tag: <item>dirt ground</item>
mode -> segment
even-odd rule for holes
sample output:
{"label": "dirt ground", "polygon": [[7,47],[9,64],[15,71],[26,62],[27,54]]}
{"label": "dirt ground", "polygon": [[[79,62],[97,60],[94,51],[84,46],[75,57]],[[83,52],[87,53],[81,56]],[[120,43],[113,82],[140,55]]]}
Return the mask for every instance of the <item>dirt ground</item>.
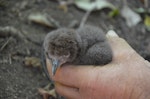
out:
{"label": "dirt ground", "polygon": [[[48,79],[45,76],[41,68],[39,67],[29,67],[24,65],[25,57],[34,57],[41,58],[41,49],[43,40],[45,35],[49,32],[54,29],[46,26],[34,23],[29,21],[28,16],[34,13],[45,13],[49,15],[59,23],[61,27],[68,27],[75,22],[78,27],[81,20],[85,13],[85,12],[79,9],[73,5],[68,6],[68,12],[64,12],[62,9],[58,8],[59,3],[54,0],[0,0],[0,28],[9,28],[9,30],[3,31],[7,34],[0,33],[0,99],[42,99],[42,96],[39,94],[37,89],[43,87],[49,83]],[[145,28],[142,22],[134,27],[130,28],[125,24],[125,21],[120,15],[114,18],[107,18],[107,11],[103,11],[98,11],[91,13],[86,23],[89,24],[100,27],[106,32],[111,29],[113,29],[117,32],[119,36],[123,38],[141,55],[146,59],[150,61],[150,33]],[[130,0],[129,6],[132,8],[143,6],[141,2],[137,0]],[[120,8],[122,4],[121,0],[110,0],[113,4]],[[8,32],[12,32],[16,30],[18,34],[13,34]],[[23,32],[24,37],[20,36]],[[51,97],[50,99],[55,99]]]}

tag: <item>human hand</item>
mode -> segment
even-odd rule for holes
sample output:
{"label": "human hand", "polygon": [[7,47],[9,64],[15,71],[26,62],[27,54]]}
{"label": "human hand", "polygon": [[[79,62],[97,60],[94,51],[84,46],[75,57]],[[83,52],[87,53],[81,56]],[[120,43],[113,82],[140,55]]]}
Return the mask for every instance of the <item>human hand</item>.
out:
{"label": "human hand", "polygon": [[49,73],[51,77],[55,82],[55,88],[58,93],[68,99],[150,99],[150,69],[150,63],[145,60],[138,54],[122,39],[117,36],[112,36],[108,34],[108,39],[113,51],[113,58],[112,62],[106,65],[102,66],[72,66],[74,65],[68,66],[63,66],[57,70],[55,76],[52,76],[51,69],[51,64],[47,58],[47,66]]}

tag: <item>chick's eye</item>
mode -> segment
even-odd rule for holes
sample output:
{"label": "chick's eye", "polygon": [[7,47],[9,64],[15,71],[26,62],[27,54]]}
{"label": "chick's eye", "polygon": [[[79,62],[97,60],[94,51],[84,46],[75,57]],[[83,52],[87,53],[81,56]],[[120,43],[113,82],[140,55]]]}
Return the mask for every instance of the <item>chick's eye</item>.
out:
{"label": "chick's eye", "polygon": [[68,52],[66,53],[64,53],[63,57],[64,57],[68,58],[70,55],[70,53]]}

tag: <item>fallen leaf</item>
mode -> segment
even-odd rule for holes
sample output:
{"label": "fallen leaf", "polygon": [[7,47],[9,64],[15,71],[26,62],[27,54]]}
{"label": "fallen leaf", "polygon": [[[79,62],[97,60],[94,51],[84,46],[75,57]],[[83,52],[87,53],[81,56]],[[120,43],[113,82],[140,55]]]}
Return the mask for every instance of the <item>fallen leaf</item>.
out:
{"label": "fallen leaf", "polygon": [[135,26],[136,25],[142,20],[140,16],[141,15],[139,15],[133,11],[126,5],[124,5],[123,10],[122,8],[121,13],[122,17],[124,17],[128,26],[131,27]]}
{"label": "fallen leaf", "polygon": [[115,6],[105,0],[96,0],[92,2],[89,0],[75,0],[75,5],[79,8],[83,10],[88,11],[101,10],[101,9],[106,8],[115,9]]}
{"label": "fallen leaf", "polygon": [[49,27],[56,28],[60,27],[59,23],[55,20],[49,15],[40,13],[32,13],[34,14],[30,14],[28,17],[28,20],[39,24],[44,25]]}
{"label": "fallen leaf", "polygon": [[25,57],[24,64],[27,66],[40,67],[42,67],[40,59],[36,57]]}
{"label": "fallen leaf", "polygon": [[39,93],[43,96],[44,99],[49,99],[50,96],[56,98],[57,97],[55,89],[50,89],[51,84],[49,84],[43,88],[38,88]]}
{"label": "fallen leaf", "polygon": [[50,96],[54,97],[55,98],[56,98],[56,94],[55,89],[53,89],[49,91],[46,90],[42,88],[39,88],[38,90],[41,95],[43,95],[43,98],[45,99],[49,99]]}

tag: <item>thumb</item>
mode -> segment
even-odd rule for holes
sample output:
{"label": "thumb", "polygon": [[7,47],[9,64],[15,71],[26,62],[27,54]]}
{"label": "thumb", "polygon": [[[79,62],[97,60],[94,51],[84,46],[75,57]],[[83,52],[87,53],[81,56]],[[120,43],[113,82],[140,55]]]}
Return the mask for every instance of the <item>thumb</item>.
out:
{"label": "thumb", "polygon": [[131,56],[131,55],[136,53],[134,49],[123,39],[118,36],[115,31],[111,30],[106,34],[106,36],[110,45],[112,49],[113,55],[113,61],[120,60],[127,58],[127,56]]}

